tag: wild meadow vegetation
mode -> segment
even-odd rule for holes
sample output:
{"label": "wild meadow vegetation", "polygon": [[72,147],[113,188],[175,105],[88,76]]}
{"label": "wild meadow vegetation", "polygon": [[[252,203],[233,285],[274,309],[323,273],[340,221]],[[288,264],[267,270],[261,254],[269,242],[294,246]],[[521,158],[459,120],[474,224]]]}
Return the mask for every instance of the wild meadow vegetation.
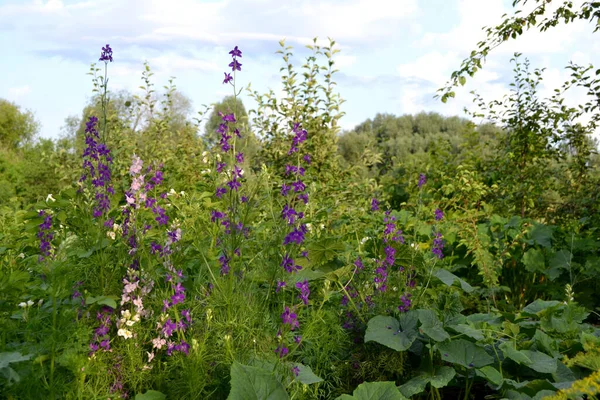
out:
{"label": "wild meadow vegetation", "polygon": [[[429,113],[399,116],[379,114],[348,132],[339,132],[342,99],[335,90],[335,41],[319,47],[316,38],[300,68],[295,63],[293,48],[280,41],[282,98],[252,90],[244,78],[244,49],[236,47],[222,57],[224,76],[214,76],[232,89],[232,95],[188,122],[189,101],[177,91],[172,78],[161,95],[156,92],[149,63],[142,68],[142,95],[109,91],[110,67],[121,56],[107,44],[100,52],[99,64],[92,64],[93,97],[80,116],[67,119],[67,135],[59,140],[32,140],[37,130],[34,118],[10,102],[0,100],[0,397],[10,399],[478,399],[593,399],[600,391],[600,164],[592,135],[600,118],[600,69],[570,64],[573,77],[546,99],[536,93],[544,74],[518,53],[512,60],[515,79],[506,98],[485,100],[476,94],[472,120]],[[579,10],[566,3],[541,21],[548,1],[538,0],[533,12],[506,18],[462,65],[439,95],[444,102],[455,96],[453,89],[482,67],[482,59],[501,42],[518,37],[528,27],[544,30],[565,22],[594,22],[598,31],[600,3],[587,3]],[[575,87],[585,88],[589,102],[566,106],[563,94]],[[255,98],[258,108],[245,111],[243,96]]]}

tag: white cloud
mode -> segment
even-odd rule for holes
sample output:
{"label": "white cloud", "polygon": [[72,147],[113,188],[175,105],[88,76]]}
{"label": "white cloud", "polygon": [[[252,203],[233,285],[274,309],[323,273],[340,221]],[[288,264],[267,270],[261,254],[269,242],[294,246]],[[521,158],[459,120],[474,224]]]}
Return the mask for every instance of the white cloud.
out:
{"label": "white cloud", "polygon": [[25,96],[31,92],[31,88],[28,84],[23,86],[17,87],[13,87],[8,89],[8,92],[11,97],[16,99],[21,98]]}

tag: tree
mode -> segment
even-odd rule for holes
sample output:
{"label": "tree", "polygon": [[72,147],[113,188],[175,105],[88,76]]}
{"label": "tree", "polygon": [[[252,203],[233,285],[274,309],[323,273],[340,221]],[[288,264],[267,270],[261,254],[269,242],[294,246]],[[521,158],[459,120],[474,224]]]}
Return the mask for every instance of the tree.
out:
{"label": "tree", "polygon": [[[573,11],[573,1],[564,1],[562,5],[557,8],[551,16],[544,18],[548,5],[553,0],[533,0],[537,5],[529,14],[522,16],[522,10],[516,10],[513,16],[509,17],[503,16],[504,20],[501,24],[493,28],[489,27],[484,28],[487,35],[486,39],[478,43],[478,49],[471,52],[470,56],[462,62],[461,69],[452,73],[450,81],[442,88],[437,91],[442,94],[434,96],[444,102],[455,96],[453,89],[458,86],[466,84],[466,75],[473,77],[476,72],[482,68],[482,62],[489,53],[506,41],[514,39],[523,34],[523,29],[537,28],[541,33],[556,26],[562,22],[566,24],[578,20],[596,21],[594,32],[600,30],[600,1],[584,2],[579,10]],[[596,78],[584,80],[583,74],[577,81],[590,90],[590,95],[600,93],[600,69],[595,71]],[[600,97],[597,97],[595,102],[590,103],[588,112],[600,108]],[[528,0],[513,0],[513,7],[526,4]],[[583,71],[582,67],[578,67],[579,72]]]}
{"label": "tree", "polygon": [[28,111],[22,112],[19,106],[4,99],[0,99],[0,143],[9,148],[14,149],[22,145],[26,142],[32,140],[39,130],[39,122],[36,121],[32,112]]}
{"label": "tree", "polygon": [[259,144],[258,140],[252,131],[248,118],[248,114],[241,99],[233,96],[227,96],[221,102],[214,104],[212,111],[205,126],[205,131],[203,137],[203,141],[208,148],[215,146],[218,142],[220,138],[220,134],[216,132],[219,126],[223,122],[220,114],[234,113],[237,121],[236,127],[240,130],[241,139],[236,140],[236,151],[240,151],[244,153],[246,159],[251,161],[259,149]]}

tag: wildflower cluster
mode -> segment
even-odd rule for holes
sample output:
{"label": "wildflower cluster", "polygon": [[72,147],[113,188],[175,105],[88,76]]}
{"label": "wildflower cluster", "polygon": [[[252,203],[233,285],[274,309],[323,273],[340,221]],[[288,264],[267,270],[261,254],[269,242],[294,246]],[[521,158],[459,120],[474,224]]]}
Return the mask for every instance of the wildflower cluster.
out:
{"label": "wildflower cluster", "polygon": [[[390,243],[395,242],[404,243],[404,239],[402,235],[402,231],[396,227],[396,218],[391,215],[391,211],[389,210],[385,212],[384,221],[385,225],[383,241],[386,245],[384,250],[385,254],[385,258],[376,261],[377,265],[375,272],[375,276],[373,280],[377,289],[382,292],[386,292],[387,288],[388,267],[392,268],[395,262],[396,249]],[[400,271],[404,271],[404,268],[400,266]]]}
{"label": "wildflower cluster", "polygon": [[43,210],[39,210],[38,216],[44,218],[43,222],[39,226],[37,236],[40,241],[40,253],[39,260],[40,262],[51,255],[51,242],[54,238],[54,234],[52,231],[52,216],[47,212]]}
{"label": "wildflower cluster", "polygon": [[[110,206],[110,200],[109,195],[114,195],[114,189],[111,183],[111,175],[110,166],[113,160],[109,148],[103,143],[99,143],[100,139],[97,129],[98,118],[92,115],[86,124],[85,135],[85,142],[87,146],[83,153],[83,167],[84,171],[79,181],[82,182],[90,178],[94,191],[95,205],[93,209],[93,218],[99,218],[108,213]],[[105,222],[105,225],[110,226],[112,223]]]}
{"label": "wildflower cluster", "polygon": [[90,351],[89,356],[92,357],[100,348],[104,351],[110,351],[110,337],[109,335],[111,323],[111,316],[113,312],[113,309],[107,306],[103,306],[103,307],[97,314],[96,318],[99,322],[99,326],[95,329],[93,337],[91,342],[89,345]]}
{"label": "wildflower cluster", "polygon": [[[309,198],[306,192],[306,185],[302,180],[306,170],[301,161],[309,165],[311,160],[309,154],[305,154],[301,159],[298,155],[296,165],[287,164],[285,168],[285,176],[288,177],[288,181],[283,183],[281,189],[281,195],[286,198],[286,203],[283,208],[281,213],[281,217],[291,229],[284,238],[283,243],[284,246],[295,245],[299,248],[304,243],[305,237],[308,230],[307,225],[301,222],[305,215],[300,209],[308,203]],[[303,142],[307,140],[307,131],[303,129],[296,122],[293,127],[294,136],[292,142],[288,155],[299,152],[299,147]],[[280,264],[288,274],[298,271],[303,267],[297,265],[292,257],[293,252],[286,249],[281,264]],[[301,252],[306,258],[307,252]]]}
{"label": "wildflower cluster", "polygon": [[[244,154],[236,151],[236,139],[241,139],[241,134],[236,125],[237,121],[234,113],[223,114],[219,112],[222,121],[216,131],[221,136],[218,145],[225,157],[217,156],[216,171],[223,179],[216,189],[215,196],[220,199],[229,192],[229,206],[227,210],[213,210],[211,214],[211,221],[224,227],[224,233],[232,236],[228,247],[221,238],[217,242],[222,245],[219,261],[222,276],[230,273],[232,257],[242,255],[237,241],[238,235],[248,236],[248,229],[244,225],[238,212],[238,201],[245,204],[249,199],[245,196],[238,196],[242,183],[244,172],[242,165],[244,161]],[[241,70],[241,65],[236,58],[242,58],[242,52],[236,47],[228,53],[234,58],[229,65],[234,73]],[[230,73],[225,73],[224,84],[229,83],[236,84]]]}

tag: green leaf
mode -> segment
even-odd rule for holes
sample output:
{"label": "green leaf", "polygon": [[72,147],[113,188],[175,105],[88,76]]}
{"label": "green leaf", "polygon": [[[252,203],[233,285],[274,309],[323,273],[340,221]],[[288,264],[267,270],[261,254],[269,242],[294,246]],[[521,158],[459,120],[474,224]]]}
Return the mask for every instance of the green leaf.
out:
{"label": "green leaf", "polygon": [[105,305],[114,309],[116,309],[117,305],[116,301],[117,297],[115,296],[103,296],[93,297],[91,296],[86,299],[86,305],[95,304],[101,305]]}
{"label": "green leaf", "polygon": [[292,363],[292,366],[298,367],[299,371],[298,376],[295,378],[302,383],[308,385],[324,381],[323,379],[316,375],[309,366],[304,365],[300,363]]}
{"label": "green leaf", "polygon": [[477,370],[477,375],[483,377],[493,384],[497,386],[498,386],[502,385],[503,381],[503,377],[502,376],[498,370],[491,366],[486,366]]}
{"label": "green leaf", "polygon": [[468,293],[473,292],[474,288],[467,282],[448,271],[444,269],[438,269],[433,272],[433,275],[439,279],[448,286],[452,286],[456,282],[458,282],[463,290]]}
{"label": "green leaf", "polygon": [[552,281],[553,280],[559,277],[561,273],[561,270],[568,270],[571,265],[572,259],[573,257],[570,251],[562,249],[558,251],[554,254],[550,260],[549,264],[550,268],[548,272],[548,275]]}
{"label": "green leaf", "polygon": [[494,358],[489,355],[483,348],[478,346],[473,343],[463,339],[457,339],[449,342],[439,343],[436,345],[442,356],[442,360],[449,362],[458,364],[466,368],[479,368],[494,363]]}
{"label": "green leaf", "polygon": [[0,368],[4,368],[9,366],[9,364],[28,360],[30,359],[32,355],[22,355],[21,353],[17,352],[2,352],[4,353],[0,353]]}
{"label": "green leaf", "polygon": [[404,351],[408,350],[419,334],[416,329],[417,315],[413,312],[409,312],[402,315],[401,321],[402,323],[402,330],[399,321],[392,317],[386,316],[377,316],[369,320],[365,336],[365,342],[373,341],[381,344],[398,351]]}
{"label": "green leaf", "polygon": [[443,366],[436,369],[434,375],[430,379],[430,383],[433,387],[437,388],[441,388],[447,386],[452,379],[453,379],[456,374],[456,372],[454,368],[447,366]]}
{"label": "green leaf", "polygon": [[394,382],[365,382],[358,386],[354,391],[352,396],[346,394],[337,398],[337,400],[407,400],[399,391]]}
{"label": "green leaf", "polygon": [[534,224],[530,231],[530,237],[529,244],[537,244],[547,248],[551,248],[551,242],[553,234],[553,228],[545,225],[541,224],[534,223]]}
{"label": "green leaf", "polygon": [[465,324],[459,324],[455,325],[451,325],[448,327],[459,333],[461,333],[476,340],[482,340],[485,338],[481,330],[475,328],[469,325]]}
{"label": "green leaf", "polygon": [[546,311],[551,308],[558,306],[562,304],[558,301],[554,300],[548,301],[537,299],[522,309],[522,312],[528,314],[537,315],[543,311]]}
{"label": "green leaf", "polygon": [[166,395],[158,391],[153,390],[149,390],[142,394],[138,394],[135,396],[135,400],[164,400],[166,399]]}
{"label": "green leaf", "polygon": [[399,387],[400,392],[405,396],[409,398],[424,391],[427,385],[430,381],[429,377],[425,375],[421,375],[416,377],[415,377]]}
{"label": "green leaf", "polygon": [[542,352],[530,350],[522,350],[521,352],[531,360],[531,363],[525,364],[530,368],[538,372],[543,373],[547,373],[552,374],[556,372],[557,368],[557,363],[555,359]]}
{"label": "green leaf", "polygon": [[320,264],[331,259],[339,254],[345,250],[343,242],[338,238],[334,238],[328,237],[317,242],[313,243],[308,246],[309,256],[310,260],[316,265]]}
{"label": "green leaf", "polygon": [[289,399],[289,396],[281,383],[271,372],[255,367],[243,365],[236,361],[232,364],[231,371],[231,390],[228,397],[229,400],[278,400]]}
{"label": "green leaf", "polygon": [[444,341],[450,338],[449,334],[444,330],[441,322],[438,318],[436,314],[431,310],[418,310],[419,318],[422,324],[420,328],[425,334],[434,340],[440,342]]}
{"label": "green leaf", "polygon": [[544,255],[541,250],[535,248],[531,248],[526,252],[525,252],[523,256],[522,261],[525,266],[526,270],[530,272],[545,272],[545,260]]}
{"label": "green leaf", "polygon": [[527,365],[532,363],[531,359],[526,355],[520,351],[515,348],[513,342],[503,342],[499,347],[502,351],[506,357],[511,359],[519,364]]}

